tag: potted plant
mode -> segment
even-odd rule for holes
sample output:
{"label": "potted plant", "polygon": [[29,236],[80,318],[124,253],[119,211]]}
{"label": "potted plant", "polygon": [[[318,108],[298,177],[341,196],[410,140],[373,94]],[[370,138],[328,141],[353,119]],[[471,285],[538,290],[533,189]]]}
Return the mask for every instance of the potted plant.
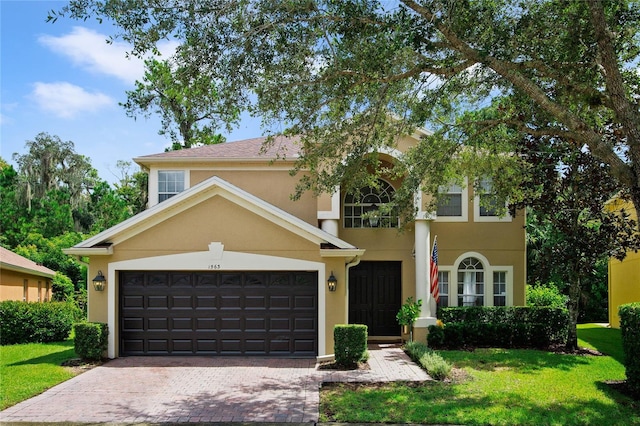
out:
{"label": "potted plant", "polygon": [[406,301],[401,307],[400,311],[397,313],[396,318],[398,322],[403,328],[403,333],[410,335],[409,341],[412,341],[412,337],[413,325],[420,314],[422,304],[422,300],[420,299],[414,302],[413,297],[409,297]]}

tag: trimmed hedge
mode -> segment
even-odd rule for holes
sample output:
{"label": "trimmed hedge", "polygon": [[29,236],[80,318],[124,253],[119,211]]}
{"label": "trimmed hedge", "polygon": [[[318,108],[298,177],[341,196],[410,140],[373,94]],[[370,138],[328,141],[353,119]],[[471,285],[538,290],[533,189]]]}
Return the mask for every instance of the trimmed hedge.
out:
{"label": "trimmed hedge", "polygon": [[439,318],[445,326],[429,326],[429,334],[433,334],[433,338],[428,338],[429,346],[439,348],[485,347],[520,348],[547,348],[551,346],[566,344],[569,324],[569,317],[567,309],[546,307],[472,307],[460,307],[442,308],[439,312]]}
{"label": "trimmed hedge", "polygon": [[623,350],[625,358],[625,368],[628,388],[636,395],[640,395],[640,303],[636,302],[619,306],[620,327],[622,339]]}
{"label": "trimmed hedge", "polygon": [[334,328],[334,344],[335,362],[340,365],[346,367],[353,367],[362,361],[365,361],[368,357],[367,347],[368,329],[367,325],[357,324],[350,324],[348,325],[336,325]]}
{"label": "trimmed hedge", "polygon": [[92,322],[85,322],[81,323],[75,323],[74,328],[75,335],[74,342],[74,346],[76,354],[83,359],[92,360],[100,360],[108,345],[108,325],[104,323]]}
{"label": "trimmed hedge", "polygon": [[0,304],[0,345],[30,343],[42,343],[62,341],[69,337],[78,309],[74,304],[66,302],[40,302],[4,301]]}

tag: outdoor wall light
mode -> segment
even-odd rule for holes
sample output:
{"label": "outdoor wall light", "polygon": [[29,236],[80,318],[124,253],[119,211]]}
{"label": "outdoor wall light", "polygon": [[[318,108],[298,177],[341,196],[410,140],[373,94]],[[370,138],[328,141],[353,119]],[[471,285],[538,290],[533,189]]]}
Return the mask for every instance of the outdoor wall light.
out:
{"label": "outdoor wall light", "polygon": [[330,292],[332,292],[336,291],[337,281],[337,280],[332,271],[327,281],[328,287]]}
{"label": "outdoor wall light", "polygon": [[106,279],[103,274],[101,270],[99,270],[95,278],[93,278],[93,285],[95,290],[98,291],[103,291],[105,287],[106,283]]}

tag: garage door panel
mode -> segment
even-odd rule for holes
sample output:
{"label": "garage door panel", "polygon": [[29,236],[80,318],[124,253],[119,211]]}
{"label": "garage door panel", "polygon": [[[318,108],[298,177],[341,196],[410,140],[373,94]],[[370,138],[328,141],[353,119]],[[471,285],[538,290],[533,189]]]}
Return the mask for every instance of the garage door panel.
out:
{"label": "garage door panel", "polygon": [[189,317],[187,318],[173,318],[171,323],[172,327],[172,330],[193,330],[194,328],[193,319]]}
{"label": "garage door panel", "polygon": [[315,356],[317,352],[317,273],[301,272],[205,272],[125,271],[120,273],[120,351],[122,355],[205,355]]}
{"label": "garage door panel", "polygon": [[169,300],[167,296],[165,295],[151,295],[147,297],[147,305],[148,309],[152,309],[156,308],[163,309],[167,309],[169,306]]}
{"label": "garage door panel", "polygon": [[160,318],[148,318],[147,323],[147,329],[151,331],[169,331],[169,322],[168,318],[164,317]]}
{"label": "garage door panel", "polygon": [[294,296],[294,300],[293,304],[296,309],[304,309],[315,308],[315,298],[311,296]]}
{"label": "garage door panel", "polygon": [[218,320],[215,318],[196,318],[196,329],[200,331],[206,332],[207,331],[217,331],[218,329]]}
{"label": "garage door panel", "polygon": [[144,306],[144,297],[142,296],[124,296],[122,300],[123,302],[123,306],[127,308],[143,308]]}
{"label": "garage door panel", "polygon": [[134,331],[143,331],[144,329],[144,319],[140,317],[128,317],[123,321],[123,325],[122,327],[123,331],[131,332]]}
{"label": "garage door panel", "polygon": [[215,296],[203,295],[197,295],[195,299],[196,303],[196,309],[213,309],[217,308],[217,297]]}
{"label": "garage door panel", "polygon": [[272,309],[290,309],[291,307],[291,300],[289,296],[276,296],[278,295],[269,297],[269,307]]}
{"label": "garage door panel", "polygon": [[149,273],[145,280],[145,287],[168,287],[168,278],[166,273]]}
{"label": "garage door panel", "polygon": [[170,305],[171,309],[190,309],[194,307],[193,301],[193,297],[190,295],[175,295],[170,297]]}

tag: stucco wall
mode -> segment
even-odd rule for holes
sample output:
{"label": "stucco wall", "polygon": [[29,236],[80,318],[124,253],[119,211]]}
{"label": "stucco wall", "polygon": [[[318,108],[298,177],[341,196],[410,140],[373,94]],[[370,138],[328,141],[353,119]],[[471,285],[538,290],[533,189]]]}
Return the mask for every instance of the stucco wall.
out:
{"label": "stucco wall", "polygon": [[313,225],[317,225],[317,203],[312,194],[307,191],[298,202],[291,200],[291,196],[295,191],[295,187],[297,180],[289,175],[289,170],[285,168],[270,168],[255,170],[248,169],[228,170],[224,169],[206,170],[191,170],[191,186],[195,185],[213,176],[217,176],[232,184],[285,211]]}
{"label": "stucco wall", "polygon": [[[2,268],[0,271],[0,301],[9,300],[24,301],[24,280],[28,280],[28,288],[26,301],[34,302],[50,300],[52,295],[51,286],[51,279],[35,275],[18,272]],[[49,290],[47,295],[47,282],[49,285]]]}
{"label": "stucco wall", "polygon": [[[339,282],[338,291],[331,293],[327,292],[324,316],[326,346],[321,348],[321,353],[333,352],[333,325],[346,322],[344,295],[344,258],[323,259],[320,255],[320,246],[220,196],[215,196],[179,214],[168,218],[150,229],[144,231],[114,246],[114,254],[109,256],[93,256],[90,260],[89,276],[93,278],[99,269],[106,275],[109,268],[109,263],[174,254],[207,251],[210,242],[222,242],[225,251],[229,251],[260,254],[318,262],[327,262],[326,277],[333,271]],[[108,322],[108,291],[96,292],[90,285],[89,321]],[[116,273],[116,282],[108,282],[106,286],[113,286],[116,301],[119,300],[117,277]],[[118,330],[114,329],[117,355]],[[326,278],[319,284],[326,287]],[[172,265],[167,264],[167,270],[172,269]]]}
{"label": "stucco wall", "polygon": [[633,302],[640,302],[640,253],[629,252],[623,262],[612,258],[609,262],[609,322],[611,327],[620,328],[620,320],[618,314],[618,309],[620,305]]}

